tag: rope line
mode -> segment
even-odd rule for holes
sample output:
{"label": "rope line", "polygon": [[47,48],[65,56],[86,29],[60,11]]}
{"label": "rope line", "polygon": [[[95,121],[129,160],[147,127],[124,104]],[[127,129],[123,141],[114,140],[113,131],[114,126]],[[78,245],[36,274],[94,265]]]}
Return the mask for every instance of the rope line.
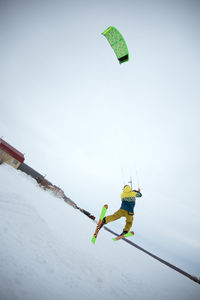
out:
{"label": "rope line", "polygon": [[[129,240],[130,239],[123,238],[122,240],[133,246],[143,252],[147,254],[157,260],[174,270],[185,276],[199,284],[200,284],[200,279],[195,276],[193,276],[179,268],[164,260],[153,254],[141,247]],[[109,227],[104,226],[103,228],[112,234],[116,236],[118,236],[118,234],[108,228]]]}

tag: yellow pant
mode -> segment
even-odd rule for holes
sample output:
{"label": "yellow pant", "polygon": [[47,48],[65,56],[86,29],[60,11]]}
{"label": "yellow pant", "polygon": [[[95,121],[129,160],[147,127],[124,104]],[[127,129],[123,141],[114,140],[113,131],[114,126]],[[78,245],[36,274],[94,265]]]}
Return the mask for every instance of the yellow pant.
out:
{"label": "yellow pant", "polygon": [[124,231],[128,231],[128,233],[132,225],[133,221],[133,216],[134,214],[122,209],[120,209],[113,214],[114,215],[106,216],[105,221],[106,224],[110,222],[114,221],[122,217],[125,217],[126,219],[126,224],[123,230]]}

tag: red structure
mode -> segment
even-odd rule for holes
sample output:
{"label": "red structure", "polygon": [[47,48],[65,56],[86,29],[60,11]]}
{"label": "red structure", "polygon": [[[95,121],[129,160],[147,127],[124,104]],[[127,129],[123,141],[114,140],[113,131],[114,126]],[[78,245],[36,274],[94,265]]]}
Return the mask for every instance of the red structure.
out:
{"label": "red structure", "polygon": [[25,159],[23,154],[13,147],[6,142],[2,139],[0,139],[0,149],[1,149],[17,160],[21,163],[23,163]]}

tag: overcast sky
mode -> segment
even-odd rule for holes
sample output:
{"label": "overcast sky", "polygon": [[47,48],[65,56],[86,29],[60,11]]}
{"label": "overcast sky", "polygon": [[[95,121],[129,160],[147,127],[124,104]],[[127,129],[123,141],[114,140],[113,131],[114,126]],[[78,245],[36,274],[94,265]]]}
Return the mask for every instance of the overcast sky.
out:
{"label": "overcast sky", "polygon": [[[134,225],[136,231],[135,240],[154,250],[158,249],[163,255],[175,258],[174,263],[179,260],[181,265],[200,274],[200,202],[199,195],[200,163],[199,114],[200,110],[199,97],[199,58],[200,48],[199,39],[200,1],[119,1],[80,1],[0,1],[0,135],[9,143],[25,154],[25,162],[38,171],[47,176],[47,179],[64,189],[66,195],[82,207],[97,215],[103,203],[109,204],[109,213],[112,213],[120,207],[120,195],[123,186],[132,175],[135,189],[140,185],[144,197],[138,200],[136,205]],[[120,66],[106,38],[101,33],[110,25],[115,26],[124,36],[129,50],[130,60]],[[112,228],[123,229],[124,221],[110,224]]]}

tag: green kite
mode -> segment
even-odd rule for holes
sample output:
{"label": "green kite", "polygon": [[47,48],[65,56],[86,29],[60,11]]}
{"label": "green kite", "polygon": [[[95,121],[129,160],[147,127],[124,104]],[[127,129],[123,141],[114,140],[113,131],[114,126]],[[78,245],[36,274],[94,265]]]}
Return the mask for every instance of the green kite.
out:
{"label": "green kite", "polygon": [[121,34],[115,27],[111,26],[110,26],[102,33],[107,39],[114,51],[117,57],[120,64],[121,64],[129,60],[129,54],[127,46],[125,41],[122,35]]}

